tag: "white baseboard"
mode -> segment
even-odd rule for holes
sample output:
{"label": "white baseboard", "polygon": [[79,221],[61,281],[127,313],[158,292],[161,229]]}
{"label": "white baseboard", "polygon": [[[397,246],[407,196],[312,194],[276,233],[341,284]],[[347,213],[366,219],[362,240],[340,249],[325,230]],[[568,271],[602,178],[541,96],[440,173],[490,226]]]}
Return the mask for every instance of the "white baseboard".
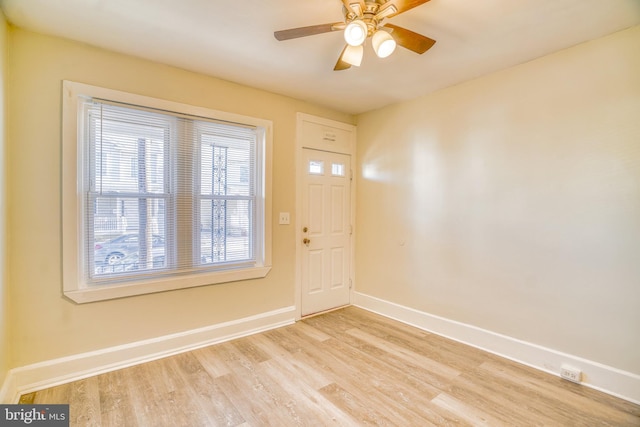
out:
{"label": "white baseboard", "polygon": [[42,362],[9,370],[0,393],[0,403],[17,403],[20,395],[50,387],[169,356],[291,324],[295,323],[295,307],[291,306],[253,316],[174,334],[61,358]]}
{"label": "white baseboard", "polygon": [[466,324],[413,309],[357,292],[354,295],[354,305],[359,307],[445,337],[489,352],[557,376],[560,376],[560,366],[565,363],[582,371],[582,385],[616,396],[640,405],[640,375],[624,371],[616,368],[503,335]]}

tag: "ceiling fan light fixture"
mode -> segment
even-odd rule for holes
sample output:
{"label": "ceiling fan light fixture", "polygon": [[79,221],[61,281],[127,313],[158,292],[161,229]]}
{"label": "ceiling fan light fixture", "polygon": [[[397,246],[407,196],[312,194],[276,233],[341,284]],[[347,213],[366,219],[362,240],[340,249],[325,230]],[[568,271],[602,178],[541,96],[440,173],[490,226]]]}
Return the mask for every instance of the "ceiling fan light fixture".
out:
{"label": "ceiling fan light fixture", "polygon": [[345,62],[353,66],[360,66],[363,58],[364,53],[364,49],[363,45],[355,46],[347,45],[341,59]]}
{"label": "ceiling fan light fixture", "polygon": [[366,23],[359,19],[357,19],[350,22],[346,27],[344,31],[344,36],[345,40],[349,45],[354,46],[361,46],[367,38],[368,29]]}
{"label": "ceiling fan light fixture", "polygon": [[372,42],[373,48],[376,54],[380,58],[385,58],[392,54],[396,47],[396,42],[391,35],[387,32],[383,30],[378,30],[373,34],[372,38]]}

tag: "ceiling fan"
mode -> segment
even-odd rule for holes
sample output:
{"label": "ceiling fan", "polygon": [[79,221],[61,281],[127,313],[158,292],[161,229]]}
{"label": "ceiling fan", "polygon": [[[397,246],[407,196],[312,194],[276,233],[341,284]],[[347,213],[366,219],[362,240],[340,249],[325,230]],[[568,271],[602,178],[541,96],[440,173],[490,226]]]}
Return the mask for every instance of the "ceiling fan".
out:
{"label": "ceiling fan", "polygon": [[281,41],[336,31],[343,31],[346,44],[333,70],[343,70],[360,65],[364,54],[364,43],[369,38],[377,56],[383,58],[388,56],[395,50],[396,44],[421,55],[432,47],[436,41],[427,37],[404,28],[388,23],[384,23],[385,19],[391,18],[429,1],[430,0],[342,0],[343,6],[344,22],[329,23],[283,30],[274,32],[275,39]]}

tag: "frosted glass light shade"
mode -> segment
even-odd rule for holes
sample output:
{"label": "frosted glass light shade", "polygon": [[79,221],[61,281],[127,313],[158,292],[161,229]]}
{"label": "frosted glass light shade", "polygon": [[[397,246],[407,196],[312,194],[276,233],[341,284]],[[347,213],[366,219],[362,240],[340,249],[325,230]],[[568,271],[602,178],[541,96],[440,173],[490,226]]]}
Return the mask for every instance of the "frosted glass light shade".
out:
{"label": "frosted glass light shade", "polygon": [[344,36],[345,40],[349,45],[354,46],[359,46],[363,44],[367,37],[367,31],[368,33],[367,25],[362,21],[357,19],[350,22],[346,27],[344,31]]}
{"label": "frosted glass light shade", "polygon": [[396,47],[396,43],[392,36],[387,32],[383,30],[380,30],[373,34],[372,38],[372,42],[373,48],[377,56],[381,58],[385,58],[392,54]]}
{"label": "frosted glass light shade", "polygon": [[343,54],[341,59],[345,62],[351,65],[356,66],[360,66],[363,58],[364,50],[363,45],[355,46],[347,45],[347,46]]}

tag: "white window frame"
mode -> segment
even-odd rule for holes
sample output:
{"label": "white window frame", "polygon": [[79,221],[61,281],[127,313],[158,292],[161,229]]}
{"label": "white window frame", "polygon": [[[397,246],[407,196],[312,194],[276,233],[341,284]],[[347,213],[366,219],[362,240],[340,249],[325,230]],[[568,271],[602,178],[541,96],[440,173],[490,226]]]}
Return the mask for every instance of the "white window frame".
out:
{"label": "white window frame", "polygon": [[[272,145],[272,121],[209,109],[70,81],[63,81],[62,153],[62,250],[63,294],[77,303],[83,303],[144,294],[265,277],[271,269],[272,223],[271,205]],[[262,160],[257,167],[258,171],[262,170],[262,186],[256,190],[259,204],[257,223],[257,233],[261,248],[259,256],[254,265],[235,269],[202,272],[185,275],[161,277],[114,284],[96,285],[87,283],[85,263],[88,262],[85,234],[85,223],[82,173],[81,122],[79,118],[82,98],[86,97],[103,99],[111,101],[218,120],[255,126],[264,129],[264,139],[258,146]]]}

